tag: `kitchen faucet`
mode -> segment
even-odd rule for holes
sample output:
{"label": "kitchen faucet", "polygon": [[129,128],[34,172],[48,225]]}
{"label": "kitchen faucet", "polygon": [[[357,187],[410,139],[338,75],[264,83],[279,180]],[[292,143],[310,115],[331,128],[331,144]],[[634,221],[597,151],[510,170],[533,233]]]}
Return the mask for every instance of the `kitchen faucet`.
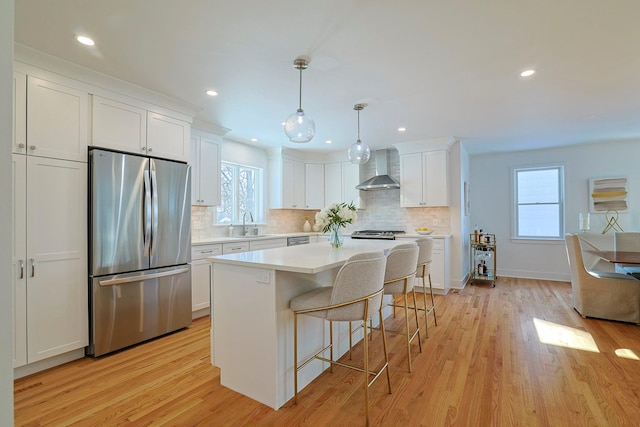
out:
{"label": "kitchen faucet", "polygon": [[247,234],[246,221],[245,223],[246,217],[246,215],[249,214],[250,218],[250,222],[254,222],[254,219],[250,211],[245,211],[242,218],[242,236],[246,236]]}

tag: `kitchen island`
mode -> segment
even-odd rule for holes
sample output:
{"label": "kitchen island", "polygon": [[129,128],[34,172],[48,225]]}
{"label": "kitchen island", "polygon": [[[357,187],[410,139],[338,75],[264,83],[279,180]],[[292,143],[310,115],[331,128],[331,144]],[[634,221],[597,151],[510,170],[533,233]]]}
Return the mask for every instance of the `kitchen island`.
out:
{"label": "kitchen island", "polygon": [[[294,367],[293,354],[293,314],[289,308],[289,301],[294,297],[319,287],[332,285],[337,272],[347,259],[356,254],[380,250],[387,251],[407,240],[359,240],[345,239],[344,247],[334,249],[325,241],[319,243],[216,256],[209,258],[213,265],[211,351],[212,364],[220,368],[220,381],[222,385],[276,409],[280,408],[294,395],[293,384]],[[299,321],[299,360],[315,353],[329,342],[328,322],[309,316],[300,316]],[[334,325],[334,358],[348,352],[348,323],[341,322]],[[302,389],[328,367],[328,363],[314,360],[299,372],[299,384]],[[363,338],[361,333],[355,340]]]}

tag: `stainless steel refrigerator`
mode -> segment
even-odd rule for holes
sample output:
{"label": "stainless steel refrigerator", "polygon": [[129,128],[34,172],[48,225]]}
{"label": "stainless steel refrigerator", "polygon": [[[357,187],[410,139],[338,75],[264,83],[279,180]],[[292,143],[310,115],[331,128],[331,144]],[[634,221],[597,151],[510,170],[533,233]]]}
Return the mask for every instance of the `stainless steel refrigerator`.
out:
{"label": "stainless steel refrigerator", "polygon": [[92,148],[89,153],[90,169],[90,212],[89,217],[90,245],[89,249],[90,341],[87,354],[98,356],[183,328],[191,323],[191,273],[190,269],[191,237],[190,167],[183,163]]}

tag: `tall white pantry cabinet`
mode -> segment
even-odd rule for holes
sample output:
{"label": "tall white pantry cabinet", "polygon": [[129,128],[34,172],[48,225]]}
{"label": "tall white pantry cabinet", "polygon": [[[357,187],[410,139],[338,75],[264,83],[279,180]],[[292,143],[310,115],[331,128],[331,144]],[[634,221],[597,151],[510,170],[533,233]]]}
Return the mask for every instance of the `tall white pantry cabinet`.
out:
{"label": "tall white pantry cabinet", "polygon": [[13,151],[13,245],[12,274],[14,293],[14,368],[85,347],[88,343],[87,264],[87,155],[89,94],[73,87],[68,81],[52,82],[16,73],[14,79],[15,96],[14,103],[15,113]]}

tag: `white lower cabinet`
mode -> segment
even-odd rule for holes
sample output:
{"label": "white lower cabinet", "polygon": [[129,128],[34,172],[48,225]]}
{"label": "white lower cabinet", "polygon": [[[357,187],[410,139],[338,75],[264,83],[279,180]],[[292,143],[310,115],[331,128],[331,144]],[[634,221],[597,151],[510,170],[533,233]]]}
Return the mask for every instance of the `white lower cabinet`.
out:
{"label": "white lower cabinet", "polygon": [[207,257],[218,255],[222,254],[222,244],[212,244],[210,245],[196,245],[192,246],[192,260],[191,264],[192,268],[191,274],[192,286],[192,312],[200,312],[197,314],[205,315],[209,313],[201,311],[210,307],[210,302],[211,268],[211,264]]}
{"label": "white lower cabinet", "polygon": [[239,242],[226,243],[222,244],[222,253],[225,254],[244,252],[250,251],[249,245],[250,245],[249,241],[241,241]]}
{"label": "white lower cabinet", "polygon": [[[431,280],[434,293],[447,295],[450,287],[450,248],[450,236],[439,236],[437,237],[432,237],[434,243],[433,247],[431,267]],[[415,236],[411,237],[402,237],[399,239],[410,238],[416,240]],[[422,287],[421,279],[417,284]]]}
{"label": "white lower cabinet", "polygon": [[267,249],[285,247],[287,246],[287,238],[277,238],[275,239],[258,239],[250,241],[250,251]]}
{"label": "white lower cabinet", "polygon": [[15,351],[14,356],[14,367],[18,367],[88,346],[87,225],[87,163],[13,154],[13,252],[12,273],[14,292]]}

